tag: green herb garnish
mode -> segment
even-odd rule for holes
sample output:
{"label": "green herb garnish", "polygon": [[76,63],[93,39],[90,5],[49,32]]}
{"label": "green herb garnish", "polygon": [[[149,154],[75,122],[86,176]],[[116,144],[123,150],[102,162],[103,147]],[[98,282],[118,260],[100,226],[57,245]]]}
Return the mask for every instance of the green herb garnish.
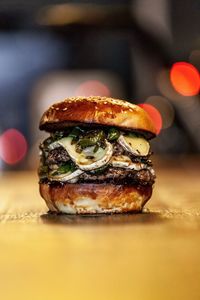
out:
{"label": "green herb garnish", "polygon": [[90,131],[84,135],[81,136],[78,141],[76,145],[76,151],[79,153],[81,153],[83,150],[84,149],[88,147],[95,146],[94,149],[93,153],[97,152],[99,147],[105,148],[105,135],[103,131],[101,130],[92,130],[94,131]]}
{"label": "green herb garnish", "polygon": [[84,130],[79,127],[74,127],[71,132],[70,132],[68,136],[70,137],[74,137],[72,138],[80,136],[84,131]]}
{"label": "green herb garnish", "polygon": [[98,151],[99,147],[99,146],[100,145],[96,144],[93,151],[95,153]]}
{"label": "green herb garnish", "polygon": [[72,162],[68,162],[62,165],[56,170],[51,174],[54,176],[59,175],[71,172],[72,173],[75,169],[75,167],[73,163]]}
{"label": "green herb garnish", "polygon": [[57,132],[53,133],[51,137],[53,142],[58,140],[62,138],[64,136],[64,132],[62,131],[55,131]]}
{"label": "green herb garnish", "polygon": [[70,132],[68,136],[71,137],[72,137],[72,139],[71,144],[77,143],[76,142],[80,139],[78,138],[82,135],[80,134],[83,134],[84,130],[79,127],[74,127],[71,132]]}
{"label": "green herb garnish", "polygon": [[47,149],[50,144],[62,138],[64,134],[64,132],[62,131],[58,132],[60,131],[56,131],[56,132],[51,134],[51,136],[44,140],[42,144],[41,142],[40,149]]}
{"label": "green herb garnish", "polygon": [[119,129],[118,131],[117,129],[113,127],[109,129],[107,138],[108,138],[109,141],[113,141],[118,139],[120,135]]}

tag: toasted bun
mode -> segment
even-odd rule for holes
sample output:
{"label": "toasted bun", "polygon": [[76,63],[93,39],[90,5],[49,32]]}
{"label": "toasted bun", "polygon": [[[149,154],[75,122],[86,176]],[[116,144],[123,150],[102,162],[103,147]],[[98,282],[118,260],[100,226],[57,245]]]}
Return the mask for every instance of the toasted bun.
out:
{"label": "toasted bun", "polygon": [[74,184],[54,185],[50,185],[47,183],[40,183],[40,194],[44,199],[50,211],[60,212],[70,214],[84,214],[107,213],[137,212],[141,211],[144,205],[148,200],[151,196],[152,192],[152,187],[148,186],[140,188],[133,186],[129,186],[106,184]]}
{"label": "toasted bun", "polygon": [[61,102],[53,104],[43,115],[41,119],[39,129],[49,131],[61,130],[69,126],[73,126],[81,124],[93,124],[111,126],[115,126],[125,130],[140,131],[149,139],[156,135],[156,130],[152,121],[147,113],[143,109],[136,105],[126,101],[104,97],[93,96],[89,97],[82,97],[68,98]]}

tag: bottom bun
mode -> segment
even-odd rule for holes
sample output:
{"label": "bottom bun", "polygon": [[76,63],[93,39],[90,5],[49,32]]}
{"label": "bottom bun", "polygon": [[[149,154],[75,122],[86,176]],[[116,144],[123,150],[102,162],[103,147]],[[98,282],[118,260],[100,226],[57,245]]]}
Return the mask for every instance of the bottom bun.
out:
{"label": "bottom bun", "polygon": [[44,199],[50,211],[65,213],[70,214],[84,214],[107,213],[137,212],[141,211],[144,205],[148,200],[151,196],[152,192],[152,187],[150,186],[141,187],[107,184],[69,184],[57,185],[45,183],[40,183],[40,194]]}

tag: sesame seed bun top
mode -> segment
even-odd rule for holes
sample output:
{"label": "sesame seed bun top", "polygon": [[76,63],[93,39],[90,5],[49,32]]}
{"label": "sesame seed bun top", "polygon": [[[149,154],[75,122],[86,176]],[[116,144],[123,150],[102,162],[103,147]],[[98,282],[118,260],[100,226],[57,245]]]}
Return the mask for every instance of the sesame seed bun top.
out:
{"label": "sesame seed bun top", "polygon": [[96,125],[115,126],[124,130],[133,131],[137,131],[143,133],[147,139],[153,138],[156,134],[156,129],[149,115],[139,106],[123,100],[97,96],[93,96],[89,97],[76,97],[68,98],[63,101],[53,104],[43,115],[40,122],[39,128],[48,132],[51,132],[57,130],[62,130],[67,127],[79,125],[87,125],[91,124]]}

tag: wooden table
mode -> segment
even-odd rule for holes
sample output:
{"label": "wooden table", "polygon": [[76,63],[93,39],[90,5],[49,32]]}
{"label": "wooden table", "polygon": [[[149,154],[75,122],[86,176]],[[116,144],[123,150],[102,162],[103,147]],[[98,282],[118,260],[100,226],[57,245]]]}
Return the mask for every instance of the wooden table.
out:
{"label": "wooden table", "polygon": [[156,300],[183,299],[200,300],[200,294],[200,158],[191,159],[186,157],[181,159],[165,160],[156,159],[157,179],[153,197],[143,214],[116,215],[91,217],[67,216],[54,216],[46,214],[47,209],[38,192],[37,177],[34,172],[22,172],[4,173],[0,179],[0,299],[4,300],[11,299],[47,300],[78,299],[96,300],[100,299],[131,300],[151,299]]}

